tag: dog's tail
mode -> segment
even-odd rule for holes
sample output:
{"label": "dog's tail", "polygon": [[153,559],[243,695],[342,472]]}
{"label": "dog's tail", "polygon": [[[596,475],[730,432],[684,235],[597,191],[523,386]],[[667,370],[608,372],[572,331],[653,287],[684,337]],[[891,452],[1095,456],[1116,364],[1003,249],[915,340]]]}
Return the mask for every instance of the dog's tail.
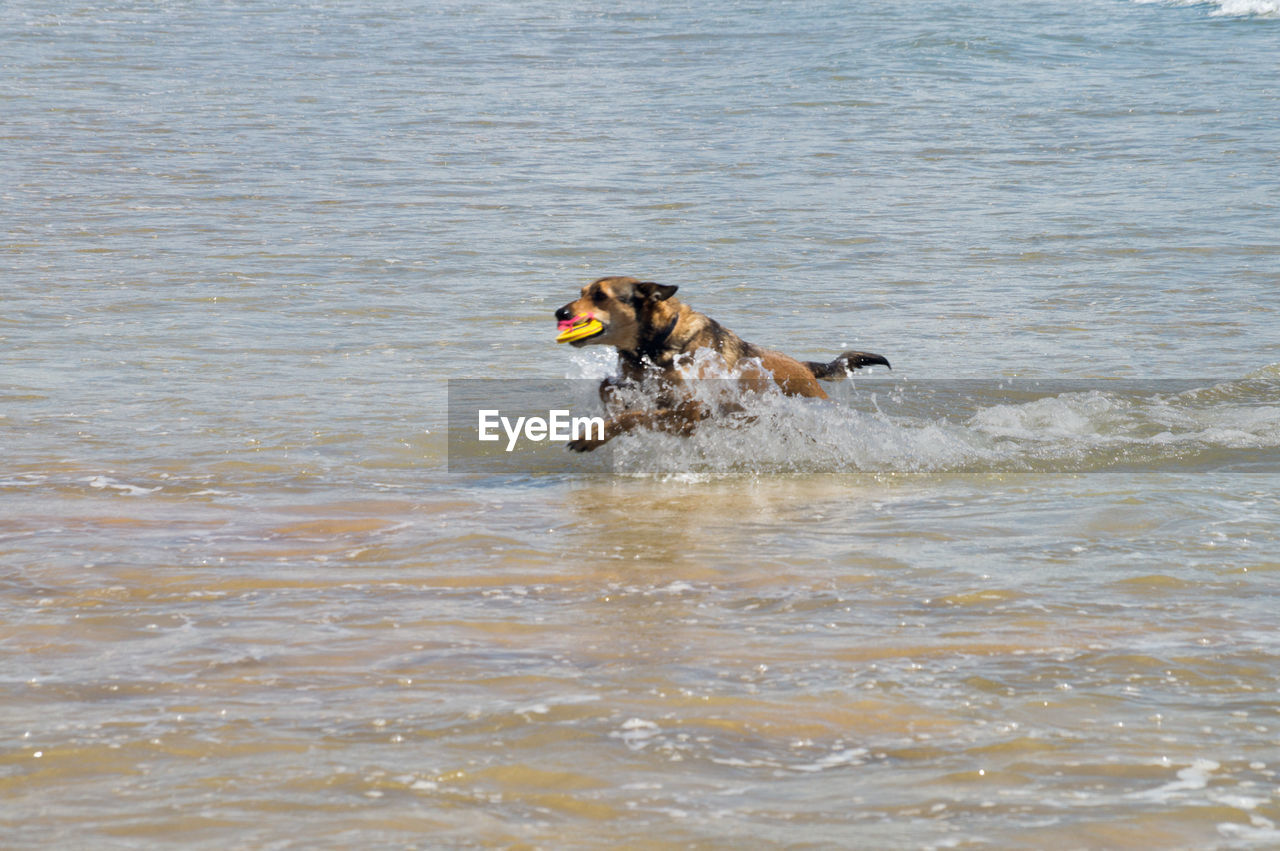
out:
{"label": "dog's tail", "polygon": [[882,365],[891,369],[889,361],[884,357],[877,354],[858,351],[849,351],[843,353],[828,363],[810,362],[805,362],[805,366],[809,368],[817,379],[835,379],[845,377],[852,371],[868,365]]}

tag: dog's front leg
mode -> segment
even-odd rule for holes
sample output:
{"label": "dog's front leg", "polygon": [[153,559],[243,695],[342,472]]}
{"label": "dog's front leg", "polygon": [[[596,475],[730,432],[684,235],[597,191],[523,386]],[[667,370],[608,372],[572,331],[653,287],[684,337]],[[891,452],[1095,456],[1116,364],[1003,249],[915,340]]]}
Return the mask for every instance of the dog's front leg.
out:
{"label": "dog's front leg", "polygon": [[698,423],[709,415],[705,405],[695,400],[686,400],[678,405],[656,410],[628,411],[607,419],[602,437],[579,438],[568,442],[568,448],[576,452],[592,451],[615,437],[638,428],[647,428],[687,436],[695,431]]}

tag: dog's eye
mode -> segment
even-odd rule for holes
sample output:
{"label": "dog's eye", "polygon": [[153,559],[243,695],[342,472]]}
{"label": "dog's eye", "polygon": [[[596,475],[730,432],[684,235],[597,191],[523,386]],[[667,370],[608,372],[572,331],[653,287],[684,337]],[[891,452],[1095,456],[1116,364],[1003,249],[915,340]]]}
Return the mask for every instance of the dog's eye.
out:
{"label": "dog's eye", "polygon": [[602,304],[606,302],[607,298],[605,294],[601,291],[598,290],[592,294],[592,299],[595,304]]}

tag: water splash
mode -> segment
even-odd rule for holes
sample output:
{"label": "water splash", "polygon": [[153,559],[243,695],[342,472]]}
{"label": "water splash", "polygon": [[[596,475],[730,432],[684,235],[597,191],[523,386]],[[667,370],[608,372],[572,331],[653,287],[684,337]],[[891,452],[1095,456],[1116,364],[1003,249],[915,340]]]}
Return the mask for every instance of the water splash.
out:
{"label": "water splash", "polygon": [[[614,470],[627,475],[712,476],[827,473],[991,473],[1129,471],[1145,469],[1230,469],[1275,471],[1280,463],[1280,381],[1273,366],[1238,380],[1063,381],[1011,380],[910,381],[859,378],[829,386],[829,401],[788,397],[775,390],[744,392],[731,380],[712,379],[687,382],[687,391],[721,414],[703,422],[689,438],[645,430],[619,437],[608,446]],[[701,367],[700,374],[724,375]]]}

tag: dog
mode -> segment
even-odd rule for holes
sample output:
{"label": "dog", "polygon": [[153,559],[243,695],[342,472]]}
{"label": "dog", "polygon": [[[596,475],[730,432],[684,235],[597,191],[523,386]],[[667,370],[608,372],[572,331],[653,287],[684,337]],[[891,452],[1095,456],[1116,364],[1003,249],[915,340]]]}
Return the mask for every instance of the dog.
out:
{"label": "dog", "polygon": [[[744,389],[763,389],[772,381],[787,395],[823,399],[828,397],[817,381],[847,377],[850,371],[873,365],[891,366],[882,355],[848,350],[828,363],[797,360],[787,355],[749,343],[714,320],[673,297],[679,287],[622,276],[602,277],[582,288],[580,297],[554,312],[563,332],[560,339],[574,346],[612,345],[619,354],[620,375],[603,380],[598,392],[609,414],[602,437],[574,439],[568,447],[577,452],[592,451],[618,435],[643,427],[688,435],[711,413],[706,406],[678,389],[687,376],[679,369],[693,362],[694,352],[710,349],[718,366],[737,375]],[[659,389],[652,408],[627,410],[620,390],[654,380]]]}

